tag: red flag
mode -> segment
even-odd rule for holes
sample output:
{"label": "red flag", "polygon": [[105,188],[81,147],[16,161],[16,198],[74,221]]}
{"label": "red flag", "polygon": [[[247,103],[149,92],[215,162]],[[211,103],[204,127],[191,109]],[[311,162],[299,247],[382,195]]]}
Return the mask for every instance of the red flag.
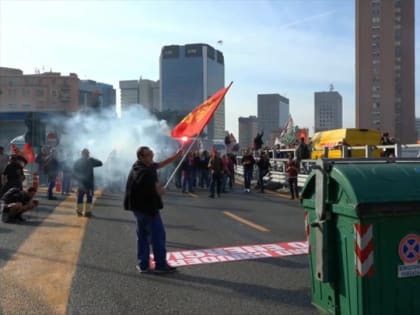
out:
{"label": "red flag", "polygon": [[31,163],[35,160],[35,156],[32,148],[30,144],[26,143],[25,143],[23,148],[21,152],[16,145],[17,144],[11,144],[10,147],[10,151],[11,155],[18,155],[23,157],[26,159],[27,163]]}
{"label": "red flag", "polygon": [[301,140],[299,139],[304,138],[304,142],[307,143],[308,143],[308,131],[310,131],[306,128],[302,128],[302,130],[301,128],[298,134],[297,139],[297,140]]}
{"label": "red flag", "polygon": [[197,107],[190,113],[185,117],[182,120],[171,132],[172,137],[193,137],[201,133],[201,132],[210,120],[232,84],[231,82],[227,87],[221,89],[215,94],[203,103]]}
{"label": "red flag", "polygon": [[25,143],[22,151],[21,154],[28,162],[28,163],[32,163],[35,159],[35,155],[32,148],[30,144],[26,143]]}

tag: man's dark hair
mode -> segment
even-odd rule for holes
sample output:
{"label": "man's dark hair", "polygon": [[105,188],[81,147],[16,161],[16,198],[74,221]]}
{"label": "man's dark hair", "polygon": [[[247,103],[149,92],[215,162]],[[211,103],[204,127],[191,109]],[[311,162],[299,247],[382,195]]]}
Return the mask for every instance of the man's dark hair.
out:
{"label": "man's dark hair", "polygon": [[150,147],[144,146],[142,146],[138,148],[137,153],[137,158],[139,159],[144,156],[145,151],[151,150],[148,148]]}

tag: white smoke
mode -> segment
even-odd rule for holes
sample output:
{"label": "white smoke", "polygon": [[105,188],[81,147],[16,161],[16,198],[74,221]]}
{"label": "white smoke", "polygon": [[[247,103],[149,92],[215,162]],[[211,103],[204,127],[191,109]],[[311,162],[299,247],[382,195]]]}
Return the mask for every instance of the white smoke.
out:
{"label": "white smoke", "polygon": [[[101,160],[104,165],[99,168],[95,168],[95,175],[97,186],[109,187],[113,183],[117,182],[119,186],[123,185],[126,177],[137,158],[136,151],[141,146],[148,146],[155,152],[155,161],[160,161],[172,155],[178,149],[178,143],[170,137],[170,130],[165,121],[160,121],[141,105],[133,105],[122,109],[120,117],[118,117],[114,109],[105,110],[95,113],[88,113],[80,112],[71,117],[55,122],[56,126],[61,129],[60,144],[58,148],[60,158],[64,161],[69,154],[73,161],[81,157],[80,152],[86,147],[89,151],[91,157]],[[167,171],[161,180],[168,178]]]}

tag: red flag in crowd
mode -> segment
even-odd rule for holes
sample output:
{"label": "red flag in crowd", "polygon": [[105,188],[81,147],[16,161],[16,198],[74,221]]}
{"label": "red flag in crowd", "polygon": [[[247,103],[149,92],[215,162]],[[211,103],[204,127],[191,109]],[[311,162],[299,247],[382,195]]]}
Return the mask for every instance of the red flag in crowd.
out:
{"label": "red flag in crowd", "polygon": [[35,155],[32,148],[30,144],[26,143],[25,143],[23,148],[21,152],[15,143],[10,145],[10,149],[11,155],[18,155],[23,157],[26,159],[27,163],[32,163],[35,159]]}
{"label": "red flag in crowd", "polygon": [[221,89],[215,94],[203,103],[197,107],[190,113],[185,117],[182,120],[171,132],[172,137],[193,137],[201,133],[203,129],[207,124],[212,117],[214,113],[223,99],[233,82],[232,82],[226,87]]}
{"label": "red flag in crowd", "polygon": [[25,142],[22,152],[22,156],[29,162],[27,163],[32,163],[35,159],[35,155],[32,148],[30,144],[26,143]]}
{"label": "red flag in crowd", "polygon": [[306,128],[302,128],[301,130],[300,128],[297,138],[297,140],[301,140],[299,139],[304,138],[305,143],[308,143],[309,138],[308,135],[308,131],[310,131]]}

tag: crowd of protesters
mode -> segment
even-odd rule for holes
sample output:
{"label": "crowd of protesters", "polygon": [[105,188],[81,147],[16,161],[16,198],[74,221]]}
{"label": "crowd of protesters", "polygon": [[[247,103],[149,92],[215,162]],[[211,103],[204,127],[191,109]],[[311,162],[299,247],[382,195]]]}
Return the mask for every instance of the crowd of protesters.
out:
{"label": "crowd of protesters", "polygon": [[[0,146],[0,212],[2,221],[6,223],[13,223],[26,221],[22,214],[31,210],[38,206],[39,202],[34,198],[39,186],[46,187],[46,199],[51,200],[55,200],[59,199],[53,193],[60,190],[62,195],[68,195],[76,190],[72,188],[77,187],[77,197],[76,214],[79,216],[91,216],[93,190],[94,190],[93,167],[102,166],[102,162],[96,159],[89,157],[89,151],[86,149],[82,150],[80,158],[76,161],[71,160],[72,155],[68,152],[60,159],[56,150],[45,146],[41,147],[39,152],[34,159],[34,170],[31,187],[24,189],[25,175],[25,168],[29,162],[19,151],[9,155],[4,153],[4,148]],[[84,196],[86,196],[86,205],[84,205]],[[60,185],[61,189],[57,189]]]}
{"label": "crowd of protesters", "polygon": [[179,164],[175,177],[175,184],[177,188],[181,189],[183,193],[194,193],[197,188],[206,189],[209,191],[209,198],[221,197],[221,193],[226,193],[233,189],[233,185],[235,181],[235,172],[236,156],[232,153],[228,153],[221,155],[219,151],[213,148],[212,148],[210,152],[206,150],[189,152],[181,163],[181,157],[176,162],[177,166]]}
{"label": "crowd of protesters", "polygon": [[[221,197],[223,193],[227,193],[233,190],[235,179],[235,168],[237,163],[243,167],[243,188],[245,193],[251,193],[251,182],[256,173],[257,185],[253,188],[265,193],[264,179],[273,167],[270,163],[270,159],[274,158],[287,159],[284,165],[291,199],[298,199],[297,177],[300,171],[305,170],[302,160],[310,159],[311,151],[310,145],[303,138],[288,147],[277,145],[269,147],[265,146],[262,139],[265,132],[261,131],[255,136],[253,148],[243,150],[241,159],[237,160],[236,155],[230,150],[222,154],[214,148],[208,150],[197,150],[190,152],[184,157],[178,155],[176,163],[175,185],[184,193],[194,193],[196,189],[207,190],[210,198]],[[94,187],[93,168],[102,166],[102,162],[89,156],[89,151],[84,148],[79,159],[74,161],[70,152],[60,152],[61,160],[56,151],[44,145],[35,157],[36,173],[39,177],[39,185],[46,187],[46,199],[51,200],[56,200],[55,192],[58,180],[61,187],[61,195],[68,195],[72,192],[77,192],[77,202],[76,213],[80,216],[90,216],[91,212]],[[37,191],[36,187],[29,190],[23,190],[24,171],[27,161],[19,155],[14,154],[10,155],[4,154],[4,148],[0,146],[0,198],[5,216],[4,220],[12,221],[23,219],[21,214],[32,209],[37,206],[39,202],[32,202]],[[115,172],[115,167],[118,157],[116,152],[111,152],[105,164],[107,173],[114,179],[108,188],[111,192],[123,192],[125,179]],[[386,131],[381,138],[381,145],[395,145],[395,140]],[[237,141],[232,141],[233,136],[228,134],[225,140],[226,147],[231,148]],[[392,157],[394,148],[385,148],[383,154],[387,157]],[[343,139],[342,147],[346,144]],[[7,205],[12,203],[13,207]]]}

